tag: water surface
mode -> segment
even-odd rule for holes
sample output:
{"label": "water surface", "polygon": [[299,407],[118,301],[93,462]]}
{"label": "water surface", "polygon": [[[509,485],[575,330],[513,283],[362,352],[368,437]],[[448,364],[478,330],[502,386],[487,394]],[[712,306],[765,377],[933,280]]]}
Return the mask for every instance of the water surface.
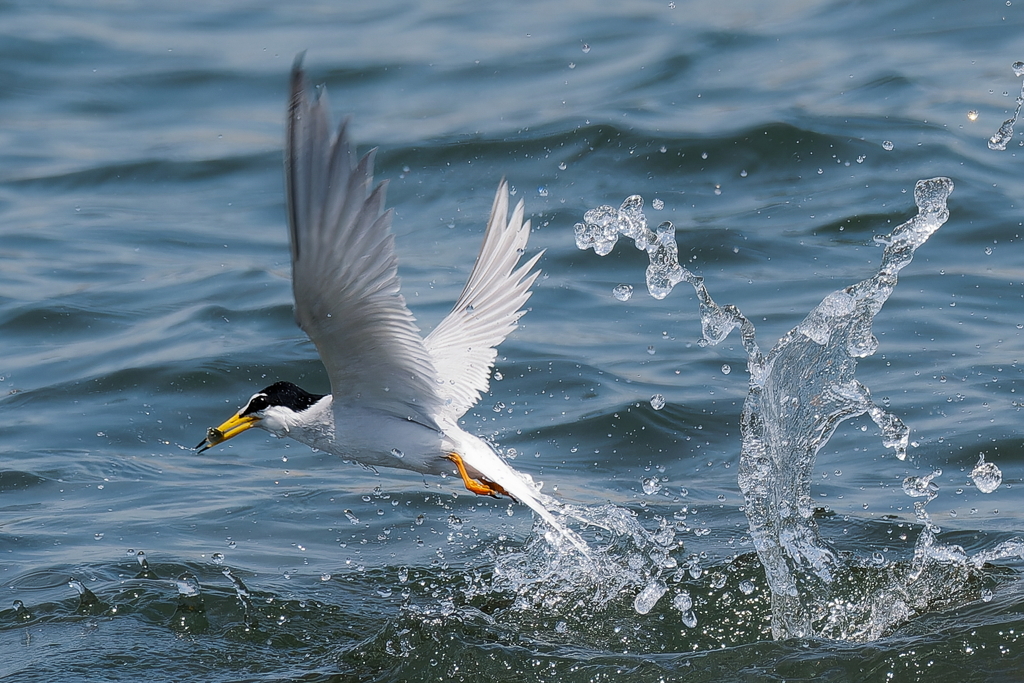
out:
{"label": "water surface", "polygon": [[[942,541],[974,554],[1024,533],[1019,426],[1024,289],[1021,140],[993,152],[986,141],[1014,111],[1021,84],[1010,65],[1024,56],[1024,4],[1016,2],[658,2],[586,3],[306,3],[146,6],[12,2],[0,5],[0,584],[0,676],[16,680],[639,680],[1006,680],[1022,667],[1020,559],[996,561],[956,605],[938,605],[870,643],[772,639],[767,584],[754,552],[737,480],[746,355],[737,337],[703,348],[696,300],[681,288],[660,302],[644,294],[645,254],[621,247],[603,260],[575,249],[573,226],[589,208],[642,194],[650,217],[675,223],[680,262],[704,278],[719,304],[734,303],[754,322],[767,349],[829,293],[873,275],[882,256],[873,240],[914,215],[913,184],[941,174],[954,180],[949,221],[918,252],[873,325],[879,351],[859,363],[857,378],[911,429],[907,461],[896,460],[867,416],[847,421],[817,457],[812,490],[822,536],[837,549],[895,561],[909,558],[922,528],[902,482],[941,469],[928,511]],[[312,80],[327,83],[336,115],[351,114],[360,150],[378,146],[378,177],[389,179],[404,294],[426,331],[444,316],[466,279],[498,181],[506,175],[535,223],[530,249],[547,249],[529,314],[499,352],[500,381],[466,418],[467,427],[517,452],[513,463],[570,505],[630,510],[652,534],[664,523],[674,531],[672,555],[686,575],[644,615],[634,609],[635,590],[603,600],[558,581],[570,571],[549,561],[526,508],[468,495],[451,481],[348,466],[296,444],[250,433],[200,457],[189,448],[259,388],[281,378],[324,392],[328,384],[313,347],[292,322],[281,156],[288,68],[303,49]],[[1003,485],[983,495],[968,476],[982,452],[1003,471]],[[188,573],[199,579],[201,611],[173,580]],[[550,570],[546,584],[526,589],[522,570]],[[673,601],[688,590],[695,626]],[[636,288],[626,303],[612,295],[620,283]],[[247,609],[225,567],[252,595]],[[157,579],[140,577],[140,549]],[[83,604],[72,576],[97,597]]]}

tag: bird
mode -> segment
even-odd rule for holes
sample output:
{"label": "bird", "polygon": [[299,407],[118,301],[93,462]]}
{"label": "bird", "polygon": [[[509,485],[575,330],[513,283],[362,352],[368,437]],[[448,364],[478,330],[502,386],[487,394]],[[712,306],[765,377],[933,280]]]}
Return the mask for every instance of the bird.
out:
{"label": "bird", "polygon": [[540,271],[535,269],[543,250],[520,264],[532,228],[521,198],[509,216],[510,186],[503,177],[497,188],[480,251],[462,293],[447,316],[424,338],[401,293],[391,221],[393,210],[384,208],[387,180],[373,186],[374,149],[357,160],[346,117],[332,136],[327,91],[323,86],[312,96],[300,54],[292,66],[285,147],[285,180],[296,322],[314,343],[330,380],[331,394],[319,395],[282,380],[255,393],[234,415],[214,429],[195,447],[199,454],[254,427],[370,467],[402,468],[426,475],[458,474],[467,490],[480,495],[508,497],[525,504],[581,551],[586,544],[552,515],[558,503],[504,461],[490,444],[459,426],[459,420],[487,391],[499,344],[516,328]]}

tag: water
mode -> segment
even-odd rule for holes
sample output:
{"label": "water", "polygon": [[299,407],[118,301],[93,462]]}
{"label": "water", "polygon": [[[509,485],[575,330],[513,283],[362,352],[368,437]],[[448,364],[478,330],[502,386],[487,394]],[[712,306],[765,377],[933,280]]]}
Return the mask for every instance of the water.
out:
{"label": "water", "polygon": [[[917,181],[913,195],[919,214],[874,240],[885,247],[876,275],[830,294],[764,355],[757,344],[755,326],[734,306],[721,307],[712,300],[702,278],[679,265],[672,224],[662,224],[657,240],[634,227],[646,225],[640,196],[627,197],[618,211],[608,205],[586,212],[584,223],[575,225],[577,248],[603,254],[620,233],[646,248],[650,261],[645,275],[651,297],[662,300],[679,281],[692,284],[699,301],[704,345],[720,344],[734,328],[740,328],[747,359],[749,387],[741,418],[742,445],[738,481],[753,543],[771,589],[773,638],[780,639],[819,637],[848,641],[873,641],[937,604],[944,608],[973,601],[978,568],[995,559],[1023,559],[1024,542],[1018,537],[972,559],[961,548],[936,542],[940,528],[932,522],[924,506],[938,495],[940,470],[903,479],[903,493],[913,498],[927,498],[913,504],[922,528],[909,565],[874,557],[869,560],[848,551],[844,557],[821,537],[810,489],[816,454],[827,445],[841,422],[867,413],[881,432],[881,441],[900,460],[906,460],[909,430],[901,419],[872,402],[869,388],[854,378],[858,359],[874,355],[880,343],[872,333],[873,321],[893,292],[900,271],[911,263],[917,249],[950,218],[946,200],[954,189],[948,177]],[[982,457],[970,476],[981,493],[993,493],[1002,482],[999,468]],[[668,588],[659,580],[642,589],[633,603],[637,612],[645,615]],[[656,493],[657,489],[644,479],[644,493]],[[754,590],[746,580],[741,586],[745,595]]]}
{"label": "water", "polygon": [[[1003,122],[995,133],[990,138],[988,142],[989,149],[996,151],[1004,151],[1013,137],[1013,128],[1020,114],[1021,108],[1024,104],[1024,84],[1022,84],[1021,92],[1016,99],[1016,107],[1011,117]],[[1017,61],[1012,66],[1014,75],[1018,77],[1024,76],[1024,62]]]}
{"label": "water", "polygon": [[[178,5],[168,9],[17,3],[0,6],[0,207],[4,216],[0,249],[0,557],[0,675],[16,680],[609,680],[1007,680],[1021,668],[1020,509],[1019,366],[1024,328],[1020,148],[1014,136],[1001,153],[987,148],[990,135],[1014,113],[1017,84],[1010,65],[1024,56],[1024,3],[715,3],[677,2],[567,3],[485,7],[478,4]],[[499,178],[509,177],[535,226],[529,250],[547,249],[524,326],[500,348],[497,380],[465,424],[518,454],[514,462],[564,503],[597,556],[587,568],[559,554],[524,507],[469,495],[455,481],[390,470],[369,471],[261,434],[246,435],[200,457],[189,451],[206,430],[262,386],[281,379],[327,390],[315,352],[292,322],[280,166],[288,67],[302,49],[312,78],[328,82],[335,111],[351,113],[360,150],[379,145],[378,175],[389,180],[404,292],[425,331],[443,317],[465,282]],[[912,218],[917,179],[952,178],[948,221],[918,251],[873,323],[875,355],[858,357],[856,375],[878,409],[907,425],[907,460],[895,459],[870,415],[848,418],[816,455],[807,487],[819,539],[853,578],[807,639],[775,639],[772,583],[757,555],[738,482],[748,359],[741,334],[701,346],[700,301],[678,287],[659,301],[643,293],[650,256],[621,244],[603,259],[576,249],[572,229],[589,208],[647,197],[650,233],[671,222],[680,265],[747,316],[766,348],[792,330],[828,295],[878,272],[884,247],[873,240]],[[869,608],[893,607],[889,628],[851,633]],[[906,590],[945,573],[952,596]],[[626,302],[613,294],[619,284],[636,288]]]}

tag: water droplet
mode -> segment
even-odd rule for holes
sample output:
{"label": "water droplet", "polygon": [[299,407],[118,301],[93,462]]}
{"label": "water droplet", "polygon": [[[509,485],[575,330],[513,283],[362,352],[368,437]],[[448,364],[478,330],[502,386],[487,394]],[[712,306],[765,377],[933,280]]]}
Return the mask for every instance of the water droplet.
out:
{"label": "water droplet", "polygon": [[929,474],[922,476],[910,476],[904,479],[902,486],[904,493],[911,497],[925,497],[930,501],[938,494],[939,488],[937,484],[931,480],[941,475],[941,470],[936,470]]}
{"label": "water droplet", "polygon": [[647,495],[653,495],[657,493],[661,490],[662,486],[658,478],[656,477],[643,478],[641,482],[643,492]]}
{"label": "water droplet", "polygon": [[860,164],[864,162],[867,156],[861,155],[857,157],[856,161],[859,165]]}
{"label": "water droplet", "polygon": [[655,210],[662,210],[664,207],[664,201],[656,197],[652,202],[652,208]]}
{"label": "water droplet", "polygon": [[399,567],[398,574],[398,578],[399,582],[405,584],[408,580],[409,572],[408,567]]}
{"label": "water droplet", "polygon": [[[576,64],[574,62],[570,62],[568,65],[569,69],[574,69],[576,68]],[[564,168],[563,169],[564,171]]]}
{"label": "water droplet", "polygon": [[323,572],[320,576],[320,580],[323,582],[327,582],[331,580],[332,576],[331,574],[327,572]]}
{"label": "water droplet", "polygon": [[349,509],[344,509],[344,513],[348,519],[352,524],[358,524],[360,521],[358,517]]}
{"label": "water droplet", "polygon": [[94,540],[99,541],[104,537],[104,533],[100,532],[94,534]]}
{"label": "water droplet", "polygon": [[740,177],[742,177],[744,178],[748,176],[748,172],[745,169],[740,171]]}
{"label": "water droplet", "polygon": [[200,595],[201,591],[200,584],[197,578],[193,575],[189,573],[184,573],[174,580],[176,586],[180,597],[196,597]]}
{"label": "water droplet", "polygon": [[612,293],[617,300],[625,302],[631,298],[633,293],[633,286],[626,284],[620,284],[613,288]]}
{"label": "water droplet", "polygon": [[563,171],[567,169],[567,165],[564,161],[558,164],[558,166],[559,170],[563,170]]}
{"label": "water droplet", "polygon": [[504,403],[499,401],[492,407],[493,412],[500,413],[506,406]]}
{"label": "water droplet", "polygon": [[216,552],[211,555],[211,559],[214,564],[220,565],[225,561],[225,557],[221,552]]}
{"label": "water droplet", "polygon": [[971,472],[971,478],[978,490],[984,493],[991,493],[998,489],[1002,482],[1002,474],[1000,469],[993,463],[985,461],[984,453],[981,453],[977,464]]}
{"label": "water droplet", "polygon": [[650,403],[651,407],[655,410],[661,410],[665,406],[666,402],[664,396],[660,394],[655,394],[650,398]]}
{"label": "water droplet", "polygon": [[968,120],[972,121],[976,121],[978,118],[979,114],[977,110],[973,110],[968,111],[967,116]]}
{"label": "water droplet", "polygon": [[547,197],[549,194],[548,188],[545,186],[539,186],[537,189],[539,196],[543,197]]}
{"label": "water droplet", "polygon": [[586,43],[584,43],[581,48],[583,53],[589,53],[591,49],[590,45]]}
{"label": "water droplet", "polygon": [[1017,61],[1012,64],[1012,68],[1015,76],[1020,77],[1024,77],[1024,61]]}
{"label": "water droplet", "polygon": [[395,457],[400,459],[404,458],[404,452],[401,450],[397,448],[393,448],[392,450],[391,448],[391,455]]}
{"label": "water droplet", "polygon": [[664,594],[667,590],[667,585],[659,579],[654,579],[648,583],[640,593],[635,597],[633,605],[635,611],[639,614],[647,614]]}
{"label": "water droplet", "polygon": [[721,370],[723,374],[727,375],[731,373],[731,366],[727,364],[723,364],[721,368]]}
{"label": "water droplet", "polygon": [[[688,591],[680,591],[673,599],[673,607],[681,613],[683,622],[687,627],[692,628],[696,626],[697,622],[696,617],[692,611],[692,599]],[[724,576],[723,578],[723,586],[724,584]]]}
{"label": "water droplet", "polygon": [[739,585],[740,591],[745,595],[749,595],[754,592],[755,588],[754,584],[749,580],[743,580]]}
{"label": "water droplet", "polygon": [[652,356],[656,354],[656,348],[652,345],[651,345],[647,347],[647,351],[648,355],[652,355]]}
{"label": "water droplet", "polygon": [[890,140],[886,140],[882,142],[882,147],[885,151],[889,151],[893,150],[894,146],[893,142],[889,141]]}

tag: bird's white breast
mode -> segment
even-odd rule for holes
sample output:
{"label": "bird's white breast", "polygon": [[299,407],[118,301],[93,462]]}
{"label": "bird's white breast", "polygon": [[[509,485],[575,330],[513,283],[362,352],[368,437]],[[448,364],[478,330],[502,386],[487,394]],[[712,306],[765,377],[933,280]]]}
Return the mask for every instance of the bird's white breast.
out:
{"label": "bird's white breast", "polygon": [[370,466],[398,467],[423,473],[435,474],[451,469],[451,464],[444,459],[446,440],[440,431],[417,422],[355,405],[334,402],[332,395],[327,395],[304,411],[297,413],[286,408],[272,407],[267,410],[259,426],[280,437],[290,437],[313,448]]}

